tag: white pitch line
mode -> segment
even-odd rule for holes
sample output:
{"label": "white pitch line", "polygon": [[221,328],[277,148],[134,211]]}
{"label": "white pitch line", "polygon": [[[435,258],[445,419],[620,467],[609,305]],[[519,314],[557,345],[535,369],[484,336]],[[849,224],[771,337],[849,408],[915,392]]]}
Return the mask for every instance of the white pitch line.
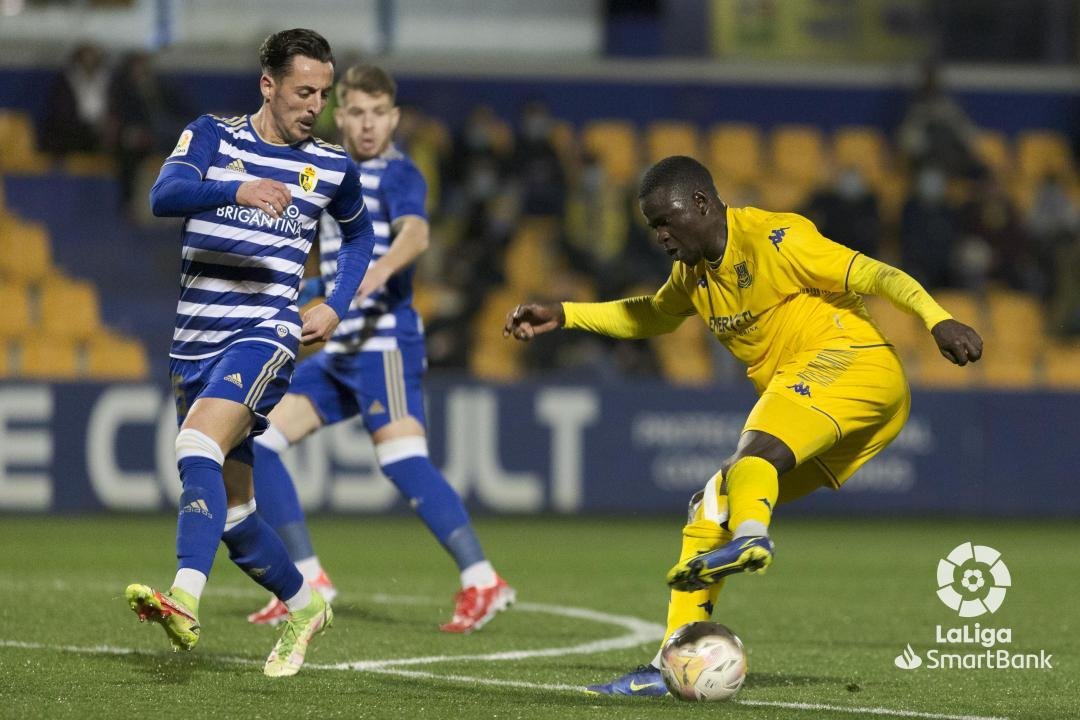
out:
{"label": "white pitch line", "polygon": [[[614,638],[589,642],[567,647],[452,656],[432,656],[329,664],[307,663],[304,667],[309,670],[366,672],[440,681],[458,682],[466,684],[581,693],[584,688],[574,685],[497,679],[400,669],[404,666],[447,662],[513,660],[574,654],[589,654],[632,647],[662,638],[664,627],[630,616],[623,616],[582,608],[535,603],[518,603],[514,606],[519,610],[551,614],[620,626],[628,630],[628,634]],[[736,704],[808,711],[830,711],[860,715],[918,718],[922,720],[1009,720],[1003,717],[947,714],[885,708],[757,700],[734,700]],[[142,650],[104,645],[84,646],[60,645],[0,639],[0,647],[34,650],[48,650],[82,654],[113,655],[164,655]],[[378,595],[368,596],[377,603],[429,604],[433,600],[421,597]],[[260,667],[263,661],[237,657],[209,656],[215,661]],[[218,594],[231,594],[228,588],[216,588]]]}

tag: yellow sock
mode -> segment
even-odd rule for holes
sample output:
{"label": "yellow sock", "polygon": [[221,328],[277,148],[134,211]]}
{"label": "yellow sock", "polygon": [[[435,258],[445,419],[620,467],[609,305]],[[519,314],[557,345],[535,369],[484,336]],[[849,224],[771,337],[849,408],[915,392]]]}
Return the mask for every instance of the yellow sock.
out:
{"label": "yellow sock", "polygon": [[[751,455],[739,460],[729,468],[725,478],[730,509],[729,526],[735,535],[763,535],[767,533],[772,513],[778,494],[778,475],[774,466],[766,460]],[[741,532],[739,527],[748,522],[752,523]]]}
{"label": "yellow sock", "polygon": [[[695,591],[685,591],[671,590],[664,641],[678,628],[688,623],[710,619],[713,607],[723,585],[723,579],[707,589]],[[709,520],[696,519],[683,528],[683,538],[680,556],[680,562],[716,548],[730,541],[732,537],[732,533]]]}

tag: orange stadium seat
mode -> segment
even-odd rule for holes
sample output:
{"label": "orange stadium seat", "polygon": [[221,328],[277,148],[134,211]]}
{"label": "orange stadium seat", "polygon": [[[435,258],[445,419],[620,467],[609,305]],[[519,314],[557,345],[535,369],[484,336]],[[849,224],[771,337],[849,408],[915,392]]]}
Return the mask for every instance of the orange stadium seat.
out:
{"label": "orange stadium seat", "polygon": [[145,349],[139,341],[121,336],[106,333],[91,340],[86,346],[87,356],[87,372],[89,377],[97,379],[123,379],[132,380],[145,379],[149,374],[149,364]]}
{"label": "orange stadium seat", "polygon": [[779,212],[797,212],[805,203],[811,192],[812,186],[790,180],[770,179],[761,182],[758,187],[760,201],[759,206],[763,209]]}
{"label": "orange stadium seat", "polygon": [[26,113],[12,110],[0,110],[0,171],[24,173],[38,173],[46,171],[50,164],[49,158],[38,152],[36,134],[30,118]]}
{"label": "orange stadium seat", "polygon": [[713,371],[712,358],[707,343],[713,341],[700,319],[692,317],[683,322],[678,329],[671,333],[652,338],[650,342],[659,363],[663,377],[673,384],[688,386],[701,386],[709,384],[713,379]]}
{"label": "orange stadium seat", "polygon": [[980,130],[975,137],[976,150],[981,160],[994,174],[1002,183],[1009,183],[1012,177],[1013,169],[1013,160],[1008,140],[1003,133],[994,131]]}
{"label": "orange stadium seat", "polygon": [[19,344],[19,363],[16,374],[21,377],[42,379],[63,380],[76,379],[81,373],[81,364],[79,351],[75,343],[66,338],[53,338],[46,336],[35,336],[26,339]]}
{"label": "orange stadium seat", "polygon": [[875,188],[881,187],[892,172],[889,145],[882,131],[876,128],[859,126],[849,126],[836,129],[833,139],[833,160],[837,168],[853,167],[858,169],[869,184]]}
{"label": "orange stadium seat", "polygon": [[1068,140],[1060,133],[1047,130],[1029,130],[1018,134],[1016,148],[1017,169],[1021,182],[1030,183],[1040,180],[1047,174],[1060,174],[1070,183],[1074,178],[1074,172]]}
{"label": "orange stadium seat", "polygon": [[913,316],[895,307],[886,299],[876,296],[864,296],[863,300],[875,323],[902,356],[911,355],[919,342],[923,340],[922,336],[925,331],[920,321]]}
{"label": "orange stadium seat", "polygon": [[108,155],[101,153],[78,152],[66,155],[63,160],[63,168],[64,172],[71,175],[86,176],[114,175],[116,170],[113,158]]}
{"label": "orange stadium seat", "polygon": [[51,247],[47,231],[42,224],[27,221],[0,212],[0,277],[33,282],[41,280],[51,272]]}
{"label": "orange stadium seat", "polygon": [[1080,390],[1080,342],[1057,342],[1049,345],[1044,355],[1043,376],[1043,382],[1047,387],[1066,390]]}
{"label": "orange stadium seat", "polygon": [[828,175],[829,159],[824,139],[820,128],[808,125],[792,125],[780,125],[772,131],[770,143],[771,169],[775,172],[777,180],[787,180],[812,188],[818,184]]}
{"label": "orange stadium seat", "polygon": [[670,120],[651,122],[646,128],[645,137],[647,160],[650,165],[666,157],[676,155],[684,155],[700,159],[700,140],[697,127],[692,123]]}
{"label": "orange stadium seat", "polygon": [[23,284],[0,280],[0,335],[0,339],[17,338],[29,333],[34,326],[29,292],[27,286]]}
{"label": "orange stadium seat", "polygon": [[756,183],[762,172],[764,160],[760,130],[756,126],[738,123],[721,123],[713,126],[708,135],[706,155],[706,163],[713,174],[719,190],[726,188],[730,190],[739,185]]}
{"label": "orange stadium seat", "polygon": [[504,325],[506,313],[522,298],[513,291],[506,288],[500,288],[490,292],[473,320],[469,367],[471,374],[482,380],[507,382],[519,379],[524,375],[523,353],[525,345],[516,341],[512,342],[502,337],[501,329]]}
{"label": "orange stadium seat", "polygon": [[41,285],[41,318],[43,333],[58,338],[68,338],[82,340],[88,339],[101,330],[101,323],[96,289],[88,282],[72,280],[56,274]]}
{"label": "orange stadium seat", "polygon": [[1039,358],[1045,345],[1043,312],[1038,301],[1028,294],[1007,290],[994,289],[989,292],[987,299],[988,314],[986,326],[982,330],[987,347],[986,354],[982,362],[985,381],[989,387],[1019,388],[1032,386],[1036,381]]}
{"label": "orange stadium seat", "polygon": [[617,184],[627,186],[636,182],[641,165],[638,135],[635,126],[628,121],[618,120],[594,120],[586,123],[582,131],[581,138],[584,149],[598,158],[613,182]]}
{"label": "orange stadium seat", "polygon": [[554,271],[553,264],[556,255],[555,242],[559,229],[559,224],[557,218],[539,217],[523,218],[506,251],[505,267],[508,287],[524,296],[538,293],[549,283]]}

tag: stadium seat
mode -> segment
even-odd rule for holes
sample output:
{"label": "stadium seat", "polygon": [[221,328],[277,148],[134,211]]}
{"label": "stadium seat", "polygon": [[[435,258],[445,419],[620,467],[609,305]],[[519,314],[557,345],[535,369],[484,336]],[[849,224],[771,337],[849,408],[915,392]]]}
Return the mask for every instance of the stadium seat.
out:
{"label": "stadium seat", "polygon": [[78,152],[69,154],[64,157],[62,165],[64,173],[79,176],[110,176],[115,174],[116,170],[113,158],[106,154]]}
{"label": "stadium seat", "polygon": [[771,174],[778,180],[785,180],[813,188],[827,176],[829,167],[829,158],[822,133],[819,128],[808,125],[782,125],[773,129],[770,140],[770,148]]}
{"label": "stadium seat", "polygon": [[676,155],[683,155],[692,157],[696,159],[701,157],[699,133],[697,127],[693,123],[670,120],[652,122],[646,127],[645,138],[647,160],[650,165],[666,157]]}
{"label": "stadium seat", "polygon": [[18,346],[19,363],[15,374],[19,377],[56,380],[72,380],[82,374],[80,354],[76,344],[68,338],[54,338],[46,336],[35,336],[24,339]]}
{"label": "stadium seat", "polygon": [[15,216],[0,212],[0,277],[29,282],[36,282],[46,277],[51,270],[51,246],[46,228],[42,224],[25,221]]}
{"label": "stadium seat", "polygon": [[1036,383],[1039,358],[1046,344],[1043,322],[1043,312],[1039,302],[1031,295],[1009,290],[993,289],[988,292],[986,305],[988,311],[980,329],[987,345],[987,352],[982,361],[985,384],[992,388],[1028,388]]}
{"label": "stadium seat", "polygon": [[501,331],[508,311],[521,301],[521,297],[507,288],[500,288],[490,292],[473,320],[469,362],[470,373],[478,379],[499,382],[507,382],[519,379],[524,376],[523,353],[525,344],[503,338]]}
{"label": "stadium seat", "polygon": [[713,126],[708,134],[706,153],[706,163],[713,174],[718,186],[732,186],[756,183],[762,173],[764,165],[764,157],[760,130],[756,126],[739,123],[722,123]]}
{"label": "stadium seat", "polygon": [[101,330],[101,323],[96,289],[88,282],[72,280],[58,274],[48,278],[41,286],[41,323],[43,332],[53,337],[86,340]]}
{"label": "stadium seat", "polygon": [[145,347],[137,340],[107,333],[94,338],[86,344],[87,360],[87,376],[93,379],[123,380],[138,380],[147,378],[149,374],[149,365]]}
{"label": "stadium seat", "polygon": [[0,342],[0,378],[9,378],[14,376],[14,371],[12,363],[12,343]]}
{"label": "stadium seat", "polygon": [[0,280],[0,327],[0,340],[11,338],[18,338],[29,332],[34,326],[29,292],[27,286],[21,283]]}
{"label": "stadium seat", "polygon": [[981,300],[976,293],[964,290],[948,289],[930,289],[930,293],[941,306],[958,320],[972,326],[981,334],[985,334],[989,332],[986,319]]}
{"label": "stadium seat", "polygon": [[836,130],[833,137],[833,161],[837,168],[853,167],[858,169],[869,184],[875,188],[881,187],[892,172],[889,144],[882,131],[876,128],[860,126],[846,126]]}
{"label": "stadium seat", "polygon": [[505,266],[508,287],[523,296],[539,293],[547,286],[555,270],[554,263],[557,258],[556,240],[559,230],[559,224],[556,218],[540,217],[522,218],[522,220],[506,251]]}
{"label": "stadium seat", "polygon": [[46,171],[51,164],[49,158],[38,152],[36,134],[33,124],[28,114],[13,110],[0,110],[0,171],[23,173],[38,173]]}
{"label": "stadium seat", "polygon": [[920,321],[913,316],[895,307],[886,299],[875,296],[864,296],[863,300],[875,323],[902,356],[912,355],[918,343],[923,341],[922,335],[926,333]]}
{"label": "stadium seat", "polygon": [[699,318],[691,317],[686,320],[673,332],[650,339],[652,347],[660,366],[663,377],[674,385],[693,386],[705,386],[713,380],[712,360],[707,343],[713,341],[706,329],[705,325]]}
{"label": "stadium seat", "polygon": [[1060,133],[1047,130],[1030,130],[1019,133],[1016,144],[1016,159],[1019,178],[1022,182],[1031,183],[1040,180],[1047,174],[1054,174],[1062,176],[1069,182],[1074,181],[1074,172],[1068,140]]}
{"label": "stadium seat", "polygon": [[582,131],[581,138],[584,149],[598,158],[613,182],[619,185],[628,186],[635,183],[641,167],[638,136],[634,125],[628,121],[618,120],[594,120],[586,123]]}
{"label": "stadium seat", "polygon": [[797,212],[805,203],[811,192],[811,186],[790,180],[772,179],[762,181],[758,186],[760,208],[778,212]]}
{"label": "stadium seat", "polygon": [[1045,386],[1056,389],[1071,390],[1080,390],[1080,342],[1068,342],[1060,341],[1051,344],[1047,347],[1044,355],[1043,374],[1042,378]]}
{"label": "stadium seat", "polygon": [[1013,172],[1013,164],[1012,155],[1008,141],[1003,133],[994,131],[980,130],[976,136],[976,150],[980,158],[1002,183],[1008,184],[1011,180]]}

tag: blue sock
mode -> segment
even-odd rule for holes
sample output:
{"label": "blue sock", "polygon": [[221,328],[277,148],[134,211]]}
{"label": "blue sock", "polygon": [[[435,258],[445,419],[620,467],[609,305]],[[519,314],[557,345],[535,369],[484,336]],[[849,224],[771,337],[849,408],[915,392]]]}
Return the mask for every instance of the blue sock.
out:
{"label": "blue sock", "polygon": [[303,584],[303,577],[288,556],[285,546],[269,525],[257,513],[253,512],[225,532],[222,537],[229,550],[230,559],[255,581],[283,601],[290,599],[299,592]]}
{"label": "blue sock", "polygon": [[380,466],[383,472],[409,501],[410,505],[439,541],[453,557],[460,571],[486,558],[472,528],[468,514],[460,497],[426,455],[403,458]]}
{"label": "blue sock", "polygon": [[226,524],[227,503],[221,464],[208,457],[194,455],[181,458],[178,463],[183,490],[181,494],[177,525],[176,550],[179,568],[191,568],[208,577]]}
{"label": "blue sock", "polygon": [[258,513],[282,539],[293,562],[297,562],[315,555],[301,504],[292,479],[278,452],[257,439],[254,448],[254,482]]}

